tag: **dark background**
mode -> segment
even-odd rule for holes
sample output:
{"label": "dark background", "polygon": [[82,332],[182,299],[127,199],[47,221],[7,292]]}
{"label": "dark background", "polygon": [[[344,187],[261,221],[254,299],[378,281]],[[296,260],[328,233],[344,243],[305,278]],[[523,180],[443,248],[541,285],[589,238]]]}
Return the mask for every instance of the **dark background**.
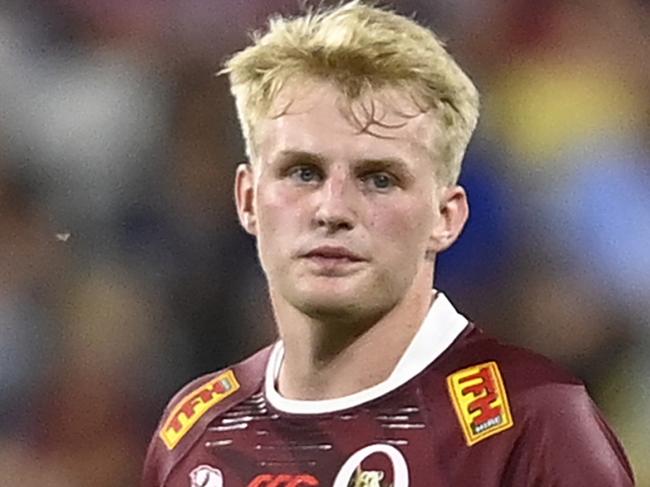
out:
{"label": "dark background", "polygon": [[[234,169],[245,154],[226,80],[214,76],[226,55],[245,46],[249,30],[261,27],[270,12],[298,12],[296,0],[104,0],[0,1],[0,485],[67,487],[136,486],[146,446],[166,401],[186,380],[241,358],[274,339],[263,276],[257,266],[253,241],[237,226],[232,195]],[[441,258],[436,285],[466,314],[494,334],[551,356],[580,375],[628,448],[642,486],[650,486],[650,379],[650,122],[649,4],[636,0],[547,1],[519,0],[393,1],[396,8],[434,27],[483,92],[483,116],[465,162],[462,181],[469,191],[472,215],[461,241]]]}

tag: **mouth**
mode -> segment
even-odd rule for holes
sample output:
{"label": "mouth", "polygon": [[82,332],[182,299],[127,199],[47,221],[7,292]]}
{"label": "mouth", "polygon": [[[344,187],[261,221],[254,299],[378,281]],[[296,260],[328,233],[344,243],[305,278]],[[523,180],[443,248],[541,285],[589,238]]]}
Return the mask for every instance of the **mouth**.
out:
{"label": "mouth", "polygon": [[309,251],[303,255],[303,258],[330,261],[336,261],[361,262],[367,260],[345,247],[335,246],[321,246]]}
{"label": "mouth", "polygon": [[342,275],[355,268],[361,263],[368,260],[344,247],[334,246],[323,246],[312,249],[301,257],[307,261],[316,268],[318,274],[333,276]]}

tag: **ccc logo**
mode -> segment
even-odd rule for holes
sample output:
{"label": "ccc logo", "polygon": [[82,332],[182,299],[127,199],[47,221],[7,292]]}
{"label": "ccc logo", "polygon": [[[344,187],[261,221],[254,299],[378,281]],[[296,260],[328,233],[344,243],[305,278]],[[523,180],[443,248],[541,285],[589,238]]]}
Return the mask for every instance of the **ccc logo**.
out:
{"label": "ccc logo", "polygon": [[248,487],[314,487],[319,486],[319,481],[311,475],[307,474],[292,475],[286,474],[275,475],[267,474],[262,474],[254,478],[248,485]]}

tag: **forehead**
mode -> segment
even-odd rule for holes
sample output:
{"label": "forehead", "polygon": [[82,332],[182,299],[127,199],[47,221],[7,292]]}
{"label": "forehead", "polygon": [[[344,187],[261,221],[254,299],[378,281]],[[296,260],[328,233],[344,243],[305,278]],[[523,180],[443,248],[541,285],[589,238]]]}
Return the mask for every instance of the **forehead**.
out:
{"label": "forehead", "polygon": [[401,93],[394,89],[387,89],[376,91],[356,100],[350,101],[331,83],[324,81],[307,81],[288,85],[277,96],[268,115],[260,120],[256,129],[258,154],[263,161],[271,162],[276,154],[284,151],[295,150],[317,153],[328,159],[346,159],[398,157],[416,164],[420,161],[431,165],[432,153],[431,147],[439,128],[432,110],[424,111],[409,94]]}

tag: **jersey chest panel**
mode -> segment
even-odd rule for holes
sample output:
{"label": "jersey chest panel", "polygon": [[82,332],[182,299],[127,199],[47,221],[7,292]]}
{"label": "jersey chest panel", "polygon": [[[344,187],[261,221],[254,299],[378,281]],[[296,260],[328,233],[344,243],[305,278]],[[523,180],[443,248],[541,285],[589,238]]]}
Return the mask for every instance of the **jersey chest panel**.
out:
{"label": "jersey chest panel", "polygon": [[[319,415],[285,415],[269,406],[262,393],[258,392],[212,422],[187,456],[176,468],[168,485],[186,485],[192,487],[234,487],[238,486],[269,487],[331,486],[336,487],[404,487],[415,486],[442,487],[449,485],[438,445],[451,435],[451,441],[456,442],[460,437],[445,420],[437,421],[409,392],[346,411]],[[214,468],[223,479],[209,483],[209,472],[192,484],[191,473],[201,466]]]}

